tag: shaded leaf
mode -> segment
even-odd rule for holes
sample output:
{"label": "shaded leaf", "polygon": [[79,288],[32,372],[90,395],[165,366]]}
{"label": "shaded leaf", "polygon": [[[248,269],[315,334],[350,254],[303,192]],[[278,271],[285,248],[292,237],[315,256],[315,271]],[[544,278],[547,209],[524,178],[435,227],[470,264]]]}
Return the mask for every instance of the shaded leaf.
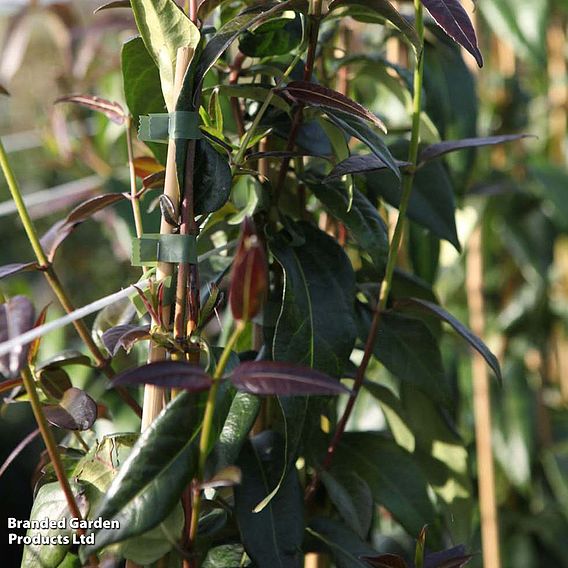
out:
{"label": "shaded leaf", "polygon": [[[353,155],[337,164],[328,175],[324,182],[327,182],[345,175],[362,173],[381,170],[389,168],[389,166],[380,158],[373,154],[374,155]],[[400,169],[411,165],[410,162],[395,160],[395,162]]]}
{"label": "shaded leaf", "polygon": [[424,568],[461,568],[467,564],[472,559],[474,555],[466,554],[465,548],[462,544],[449,549],[433,553],[427,553],[424,560]]}
{"label": "shaded leaf", "polygon": [[[378,333],[374,348],[373,353],[390,372],[401,380],[414,385],[436,401],[446,405],[450,400],[450,387],[444,373],[441,355],[438,344],[427,325],[418,319],[388,311],[381,313]],[[372,315],[369,310],[359,306],[359,336],[363,342],[367,339]],[[415,533],[419,532],[421,525]]]}
{"label": "shaded leaf", "polygon": [[293,19],[287,18],[280,18],[269,21],[260,25],[253,31],[246,31],[241,37],[239,43],[239,51],[250,57],[264,57],[288,54],[298,46],[302,38],[302,22],[300,17],[297,13]]}
{"label": "shaded leaf", "polygon": [[29,434],[22,439],[6,458],[0,467],[0,479],[5,472],[22,451],[26,449],[29,445],[40,433],[39,427]]}
{"label": "shaded leaf", "polygon": [[178,361],[168,360],[155,362],[133,369],[129,370],[120,374],[113,379],[113,385],[152,384],[164,387],[176,388],[186,390],[192,392],[200,392],[209,389],[212,383],[211,377],[205,371],[199,367],[183,361]]}
{"label": "shaded leaf", "polygon": [[240,364],[233,372],[229,378],[236,388],[242,391],[259,395],[299,396],[316,395],[332,395],[349,393],[348,389],[327,375],[304,366],[276,361],[253,361]]}
{"label": "shaded leaf", "polygon": [[310,106],[314,106],[339,111],[350,116],[357,117],[372,123],[386,133],[386,128],[383,122],[371,112],[358,103],[338,92],[323,86],[307,81],[292,81],[277,92],[295,102]]}
{"label": "shaded leaf", "polygon": [[[41,344],[42,336],[33,340],[29,345],[29,349],[27,358],[29,363],[35,364],[36,358]],[[34,323],[33,328],[39,327],[45,324],[49,307],[49,304],[42,310]]]}
{"label": "shaded leaf", "polygon": [[477,39],[474,28],[467,13],[461,4],[459,0],[421,0],[422,4],[426,7],[434,19],[443,30],[474,57],[479,67],[483,67],[483,58],[477,44]]}
{"label": "shaded leaf", "polygon": [[232,177],[231,170],[227,158],[216,151],[214,147],[206,140],[199,140],[196,145],[195,168],[194,174],[195,192],[195,214],[206,214],[219,210],[227,201],[231,192],[232,182]]}
{"label": "shaded leaf", "polygon": [[14,263],[0,266],[0,279],[2,279],[24,271],[36,270],[38,268],[36,262],[29,262],[27,263]]}
{"label": "shaded leaf", "polygon": [[116,102],[92,95],[68,95],[57,99],[53,102],[56,104],[61,103],[72,103],[103,113],[108,119],[119,125],[125,124],[126,116],[121,105]]}
{"label": "shaded leaf", "polygon": [[80,389],[73,387],[65,391],[58,405],[45,405],[43,408],[45,416],[50,423],[58,427],[71,430],[89,430],[97,418],[97,406],[94,400],[86,393]]}
{"label": "shaded leaf", "polygon": [[[0,343],[8,341],[28,331],[33,328],[35,317],[34,308],[30,300],[24,296],[15,296],[0,305]],[[12,351],[0,357],[0,374],[7,378],[16,378],[19,374],[20,370],[26,363],[29,345],[24,345],[13,348]]]}
{"label": "shaded leaf", "polygon": [[91,366],[92,362],[88,356],[76,350],[65,350],[54,355],[36,364],[36,370],[40,370],[46,368],[57,368],[72,365],[78,365]]}
{"label": "shaded leaf", "polygon": [[130,351],[135,342],[151,338],[150,337],[149,326],[138,326],[129,324],[125,324],[110,328],[103,333],[102,340],[105,346],[111,355],[115,356],[122,347],[127,352]]}
{"label": "shaded leaf", "polygon": [[47,368],[36,373],[43,391],[47,395],[58,400],[61,400],[67,390],[72,389],[72,384],[67,372],[59,368],[52,368],[54,369]]}
{"label": "shaded leaf", "polygon": [[377,556],[371,557],[366,556],[362,558],[368,566],[379,568],[409,568],[406,562],[401,556],[394,554],[382,554]]}
{"label": "shaded leaf", "polygon": [[410,298],[396,302],[396,309],[403,309],[406,307],[422,309],[434,315],[447,323],[481,355],[495,374],[499,381],[502,381],[501,369],[498,361],[496,357],[489,349],[485,343],[468,328],[443,308],[437,304],[422,299],[414,298]]}
{"label": "shaded leaf", "polygon": [[334,109],[327,108],[326,112],[331,121],[340,129],[367,145],[371,152],[380,159],[382,163],[386,164],[387,168],[392,171],[399,181],[401,177],[398,165],[381,137],[363,120],[357,116],[350,115]]}
{"label": "shaded leaf", "polygon": [[419,161],[428,161],[442,156],[451,152],[469,148],[474,148],[501,144],[527,138],[534,137],[527,134],[519,134],[517,135],[507,135],[484,137],[463,139],[459,140],[448,140],[435,144],[429,145],[420,152]]}
{"label": "shaded leaf", "polygon": [[169,403],[159,416],[142,434],[123,464],[97,508],[95,516],[119,521],[120,529],[100,529],[95,534],[95,545],[86,547],[81,552],[81,556],[85,558],[109,544],[142,534],[156,526],[166,518],[176,505],[182,492],[194,475],[197,463],[196,448],[196,439],[197,433],[194,429],[194,417],[190,409],[192,402],[192,393],[182,393]]}
{"label": "shaded leaf", "polygon": [[95,14],[98,12],[109,9],[118,8],[131,8],[130,0],[114,0],[104,4],[96,8],[93,13]]}
{"label": "shaded leaf", "polygon": [[271,490],[278,481],[285,464],[283,460],[284,451],[282,439],[273,432],[265,431],[252,439],[244,445],[237,464],[241,468],[243,475],[242,485],[235,487],[235,513],[245,550],[258,566],[278,566],[282,568],[300,568],[303,564],[300,548],[303,538],[303,500],[296,468],[290,468],[278,492],[263,510],[258,513],[252,512],[255,507]]}
{"label": "shaded leaf", "polygon": [[308,223],[301,222],[293,227],[305,241],[295,245],[286,240],[291,237],[282,232],[269,242],[269,248],[285,272],[284,295],[274,334],[273,355],[275,360],[292,361],[315,368],[334,377],[341,375],[353,348],[356,335],[354,316],[355,278],[351,264],[345,253],[335,240]]}

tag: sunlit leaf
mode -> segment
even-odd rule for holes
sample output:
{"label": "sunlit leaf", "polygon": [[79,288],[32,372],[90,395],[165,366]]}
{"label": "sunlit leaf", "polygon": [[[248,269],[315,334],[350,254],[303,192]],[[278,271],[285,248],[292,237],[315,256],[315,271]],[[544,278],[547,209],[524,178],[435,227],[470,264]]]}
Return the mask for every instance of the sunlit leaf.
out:
{"label": "sunlit leaf", "polygon": [[89,430],[94,423],[97,417],[97,406],[94,400],[86,393],[80,389],[73,387],[66,390],[61,399],[57,405],[45,405],[43,409],[45,416],[50,423],[60,428],[72,430]]}

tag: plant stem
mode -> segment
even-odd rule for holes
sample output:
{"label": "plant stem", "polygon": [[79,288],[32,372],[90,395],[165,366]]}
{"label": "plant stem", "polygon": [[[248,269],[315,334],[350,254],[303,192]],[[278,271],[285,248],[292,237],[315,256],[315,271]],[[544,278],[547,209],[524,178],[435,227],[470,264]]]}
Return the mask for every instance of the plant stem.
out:
{"label": "plant stem", "polygon": [[[71,313],[75,309],[42,247],[39,238],[24,201],[20,188],[8,159],[3,143],[0,138],[0,166],[3,172],[23,226],[40,268],[52,290],[67,314]],[[97,365],[105,374],[110,379],[114,374],[109,362],[104,356],[92,338],[87,327],[82,320],[76,320],[73,324],[78,334],[93,356]],[[139,415],[141,414],[139,406],[126,390],[122,388],[117,390],[125,402]]]}
{"label": "plant stem", "polygon": [[224,349],[215,370],[213,377],[213,382],[208,394],[202,425],[199,448],[198,469],[196,478],[197,484],[194,495],[190,533],[190,542],[194,543],[196,537],[200,511],[201,497],[201,491],[199,484],[204,480],[206,462],[209,448],[214,415],[215,405],[219,385],[233,348],[246,327],[244,321],[237,321],[236,325],[231,336]]}
{"label": "plant stem", "polygon": [[[385,309],[391,291],[393,276],[404,231],[404,226],[414,178],[414,174],[418,159],[418,151],[420,136],[420,122],[422,102],[423,68],[423,54],[421,53],[415,67],[414,74],[412,119],[412,127],[408,161],[414,166],[405,172],[402,184],[402,196],[399,208],[399,214],[390,246],[385,275],[381,286],[378,304],[375,310],[365,346],[363,357],[358,369],[350,398],[335,431],[322,464],[322,469],[327,470],[332,462],[338,445],[344,432],[364,380],[365,374],[373,353],[373,349],[377,338],[381,314]],[[424,32],[423,10],[421,0],[414,0],[416,27],[423,46]],[[319,484],[319,478],[316,473],[306,491],[306,500],[311,500]]]}
{"label": "plant stem", "polygon": [[[143,224],[139,199],[137,195],[136,178],[134,159],[132,135],[132,117],[128,116],[126,120],[126,136],[128,155],[128,161],[130,180],[130,190],[131,203],[135,225],[136,234],[139,239],[143,234]],[[142,272],[146,272],[145,267]]]}
{"label": "plant stem", "polygon": [[[65,471],[58,452],[57,445],[52,432],[46,419],[35,387],[35,383],[31,372],[28,367],[24,367],[21,372],[23,383],[29,398],[33,413],[45,445],[59,483],[66,499],[71,516],[78,519],[82,519],[82,516],[66,476]],[[78,529],[79,535],[86,532],[82,529]]]}

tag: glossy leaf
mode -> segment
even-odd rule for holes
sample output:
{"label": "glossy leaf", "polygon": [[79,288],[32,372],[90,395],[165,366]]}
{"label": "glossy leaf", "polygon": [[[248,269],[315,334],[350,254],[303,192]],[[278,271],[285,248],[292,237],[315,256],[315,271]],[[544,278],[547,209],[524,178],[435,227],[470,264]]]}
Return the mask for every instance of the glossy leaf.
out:
{"label": "glossy leaf", "polygon": [[338,92],[314,83],[306,81],[292,81],[278,92],[294,102],[303,104],[309,106],[314,106],[341,112],[350,116],[359,118],[372,123],[386,133],[386,128],[383,122],[371,112],[358,103]]}
{"label": "glossy leaf", "polygon": [[66,390],[57,405],[45,405],[43,408],[45,416],[50,423],[60,428],[71,430],[87,430],[91,428],[97,417],[97,406],[94,400],[86,393],[80,389],[73,387]]}
{"label": "glossy leaf", "polygon": [[260,395],[299,396],[316,395],[328,395],[345,394],[349,392],[343,385],[321,372],[299,365],[275,361],[255,361],[242,363],[233,371],[229,378],[236,388],[244,392]]}
{"label": "glossy leaf", "polygon": [[401,175],[397,163],[382,139],[365,120],[363,120],[357,116],[350,115],[334,109],[333,111],[328,108],[326,112],[332,122],[347,134],[363,142],[371,151],[376,156],[381,160],[396,177],[400,181]]}
{"label": "glossy leaf", "polygon": [[239,51],[250,57],[264,57],[288,54],[298,46],[302,38],[302,23],[298,14],[293,19],[285,18],[280,18],[272,20],[262,24],[252,31],[246,31],[241,37],[239,43]]}
{"label": "glossy leaf", "polygon": [[303,538],[303,500],[296,468],[289,470],[278,492],[270,502],[261,512],[256,513],[252,510],[272,489],[278,480],[284,465],[283,458],[284,450],[282,441],[274,432],[266,431],[253,438],[245,444],[237,463],[243,474],[242,485],[235,487],[235,513],[245,550],[258,566],[279,566],[283,568],[300,568],[303,564],[300,548]]}
{"label": "glossy leaf", "polygon": [[[444,373],[440,351],[437,342],[426,324],[415,318],[391,312],[383,312],[381,316],[377,338],[374,348],[373,353],[390,372],[401,380],[414,385],[436,401],[445,404],[450,402],[450,388]],[[367,339],[372,314],[365,308],[360,307],[359,312],[359,336],[363,342]]]}
{"label": "glossy leaf", "polygon": [[419,157],[419,161],[428,161],[458,150],[496,145],[515,141],[531,137],[530,135],[524,134],[506,135],[456,140],[449,140],[428,146],[421,151]]}
{"label": "glossy leaf", "polygon": [[397,310],[407,307],[420,309],[434,315],[447,323],[481,355],[495,374],[498,380],[502,382],[502,377],[499,363],[495,355],[489,349],[485,343],[468,328],[443,308],[437,304],[422,299],[410,298],[397,302]]}
{"label": "glossy leaf", "polygon": [[420,0],[441,28],[451,37],[474,57],[479,67],[483,67],[483,58],[477,44],[477,39],[474,28],[467,13],[461,4],[459,0]]}
{"label": "glossy leaf", "polygon": [[98,12],[110,9],[117,8],[131,8],[130,0],[114,0],[101,5],[94,10],[95,15]]}
{"label": "glossy leaf", "polygon": [[388,252],[388,238],[386,225],[378,213],[377,207],[372,204],[365,195],[355,188],[351,199],[344,185],[338,182],[328,183],[310,183],[310,180],[306,180],[308,187],[322,203],[329,212],[346,226],[362,249],[368,252],[377,270],[382,273],[385,269]]}
{"label": "glossy leaf", "polygon": [[[389,166],[381,159],[372,153],[371,155],[353,155],[337,164],[328,175],[325,181],[327,182],[341,177],[345,175],[357,174],[381,170],[389,168]],[[395,162],[399,168],[403,168],[409,166],[410,162],[395,160]]]}
{"label": "glossy leaf", "polygon": [[410,534],[418,534],[424,524],[432,524],[435,519],[435,513],[427,492],[427,483],[422,472],[417,465],[411,454],[402,449],[394,442],[377,433],[371,432],[362,433],[346,432],[343,437],[338,449],[337,462],[346,464],[363,479],[367,482],[376,501],[386,507]]}
{"label": "glossy leaf", "polygon": [[193,417],[188,406],[191,402],[191,393],[183,393],[174,399],[142,434],[111,484],[101,503],[98,505],[95,516],[119,521],[120,529],[100,529],[95,534],[95,545],[86,547],[81,552],[81,556],[85,558],[109,544],[142,534],[156,526],[168,516],[175,506],[182,492],[194,475],[196,466],[196,435]]}
{"label": "glossy leaf", "polygon": [[0,280],[19,273],[23,272],[37,269],[37,264],[34,262],[29,262],[27,263],[14,263],[0,266]]}
{"label": "glossy leaf", "polygon": [[[428,229],[437,236],[450,242],[457,250],[461,250],[455,222],[455,202],[453,189],[447,173],[442,164],[437,162],[427,164],[416,172],[408,209],[408,217],[412,220]],[[390,176],[380,173],[369,173],[365,175],[368,191],[373,195],[380,195],[391,205],[397,208],[400,204],[401,190],[398,182]]]}
{"label": "glossy leaf", "polygon": [[121,105],[116,102],[92,95],[69,95],[55,99],[55,104],[60,103],[72,103],[100,112],[113,122],[119,125],[124,124],[126,116]]}
{"label": "glossy leaf", "polygon": [[230,167],[227,158],[219,153],[207,140],[199,140],[196,146],[195,171],[194,175],[195,183],[195,214],[205,214],[214,212],[221,208],[227,201],[231,192],[232,182],[232,176]]}
{"label": "glossy leaf", "polygon": [[193,392],[200,392],[209,389],[212,383],[211,377],[199,367],[183,361],[168,360],[153,362],[138,368],[132,369],[122,373],[113,379],[113,385],[150,384],[166,387],[181,389]]}
{"label": "glossy leaf", "polygon": [[[34,308],[29,299],[23,296],[15,296],[0,305],[0,343],[8,341],[26,332],[33,328],[35,317]],[[27,356],[29,349],[29,345],[23,345],[15,348],[10,352],[0,357],[0,374],[7,378],[16,378],[19,374],[20,370],[26,363]]]}
{"label": "glossy leaf", "polygon": [[269,248],[285,272],[284,296],[274,335],[273,352],[275,360],[292,361],[317,369],[334,377],[341,375],[353,348],[356,335],[354,316],[355,278],[350,262],[336,241],[310,224],[302,222],[296,225],[305,241],[294,246],[282,232],[269,243]]}
{"label": "glossy leaf", "polygon": [[102,340],[109,353],[114,357],[119,351],[121,347],[128,353],[136,342],[150,338],[149,326],[138,326],[129,324],[125,324],[110,328],[103,333]]}
{"label": "glossy leaf", "polygon": [[173,0],[131,0],[132,8],[140,34],[148,51],[152,57],[159,70],[162,89],[167,108],[170,112],[174,110],[173,88],[175,63],[178,49],[185,46],[196,49],[200,41],[200,33],[198,29]]}
{"label": "glossy leaf", "polygon": [[45,368],[58,368],[73,365],[91,366],[92,362],[88,356],[78,351],[72,350],[65,350],[39,362],[35,366],[36,370],[41,370]]}
{"label": "glossy leaf", "polygon": [[48,368],[37,372],[36,374],[42,389],[46,395],[58,400],[61,400],[67,390],[72,389],[72,384],[69,376],[67,372],[60,368]]}

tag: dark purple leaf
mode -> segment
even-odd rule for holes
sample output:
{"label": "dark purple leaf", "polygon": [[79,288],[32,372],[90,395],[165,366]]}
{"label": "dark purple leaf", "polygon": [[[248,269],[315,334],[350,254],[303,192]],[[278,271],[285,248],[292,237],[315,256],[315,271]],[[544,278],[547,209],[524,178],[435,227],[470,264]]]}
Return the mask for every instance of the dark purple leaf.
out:
{"label": "dark purple leaf", "polygon": [[115,102],[92,95],[71,95],[58,98],[55,102],[55,104],[62,103],[74,103],[102,113],[113,122],[119,125],[124,124],[126,116],[121,105]]}
{"label": "dark purple leaf", "polygon": [[397,555],[393,554],[384,554],[374,557],[360,557],[364,562],[370,566],[376,568],[408,568],[408,566],[403,558]]}
{"label": "dark purple leaf", "polygon": [[85,430],[90,429],[97,417],[97,406],[94,400],[90,396],[80,389],[73,387],[65,391],[60,403],[56,405],[45,405],[43,408],[45,416],[50,423],[58,427],[71,430]]}
{"label": "dark purple leaf", "polygon": [[515,135],[506,135],[486,137],[472,138],[457,140],[447,140],[440,143],[430,145],[421,152],[419,157],[419,161],[423,162],[437,158],[451,152],[463,149],[487,146],[496,145],[514,141],[535,136],[525,134],[519,134]]}
{"label": "dark purple leaf", "polygon": [[421,0],[439,26],[455,41],[470,53],[475,59],[479,67],[483,67],[483,58],[478,47],[476,33],[468,15],[459,0]]}
{"label": "dark purple leaf", "polygon": [[[335,166],[325,179],[324,183],[341,177],[350,174],[356,174],[391,168],[386,163],[377,156],[373,154],[367,155],[354,155],[341,162]],[[409,162],[395,160],[395,164],[400,168],[404,168],[411,165]]]}
{"label": "dark purple leaf", "polygon": [[386,128],[383,122],[377,117],[363,106],[342,94],[336,91],[308,81],[293,81],[287,84],[285,88],[278,90],[279,94],[283,95],[295,102],[299,102],[306,105],[334,109],[345,113],[352,116],[356,116],[372,123],[386,133]]}
{"label": "dark purple leaf", "polygon": [[263,361],[253,361],[240,364],[233,372],[229,378],[238,390],[253,394],[266,395],[292,396],[345,394],[351,392],[346,387],[322,372],[303,366],[285,362]]}
{"label": "dark purple leaf", "polygon": [[35,368],[38,370],[49,368],[58,368],[71,365],[93,366],[89,357],[80,351],[72,350],[64,350],[36,364]]}
{"label": "dark purple leaf", "polygon": [[166,387],[182,389],[194,392],[199,392],[208,390],[212,383],[212,379],[204,370],[199,367],[183,361],[160,361],[152,363],[124,372],[114,378],[113,385],[150,384]]}
{"label": "dark purple leaf", "polygon": [[284,159],[300,157],[312,157],[329,160],[329,156],[307,152],[297,151],[275,150],[274,151],[258,152],[254,152],[249,154],[245,157],[245,161],[255,161],[261,159]]}
{"label": "dark purple leaf", "polygon": [[65,219],[56,222],[42,237],[40,242],[50,262],[53,261],[58,248],[77,226],[99,211],[126,198],[122,193],[110,193],[97,196],[90,199],[79,205],[72,210]]}
{"label": "dark purple leaf", "polygon": [[473,557],[473,555],[465,553],[465,547],[461,545],[447,550],[434,553],[427,554],[424,563],[424,568],[460,568],[466,565]]}
{"label": "dark purple leaf", "polygon": [[26,436],[10,453],[0,468],[0,477],[2,476],[10,465],[25,448],[40,434],[39,427]]}
{"label": "dark purple leaf", "polygon": [[0,279],[2,279],[11,276],[20,272],[28,271],[37,269],[37,264],[34,262],[30,262],[26,263],[18,263],[8,264],[0,267]]}
{"label": "dark purple leaf", "polygon": [[147,189],[160,187],[164,185],[165,179],[165,170],[158,172],[154,173],[147,176],[142,180],[143,188]]}
{"label": "dark purple leaf", "polygon": [[[35,317],[34,308],[29,299],[23,296],[15,296],[4,303],[0,304],[0,343],[5,342],[26,332],[33,328]],[[29,349],[29,345],[25,345],[16,347],[10,352],[0,357],[0,373],[7,378],[14,378],[18,376],[20,370],[25,363]]]}
{"label": "dark purple leaf", "polygon": [[422,299],[414,298],[409,298],[395,302],[395,308],[398,310],[409,308],[414,309],[424,310],[434,315],[447,323],[473,347],[485,360],[496,376],[499,381],[502,381],[502,377],[499,363],[495,355],[489,349],[486,344],[469,329],[453,316],[437,304]]}
{"label": "dark purple leaf", "polygon": [[45,394],[57,400],[61,400],[67,390],[72,389],[72,384],[67,372],[60,368],[46,368],[39,371],[37,374],[41,387]]}
{"label": "dark purple leaf", "polygon": [[109,352],[113,356],[117,354],[120,348],[122,348],[127,352],[129,352],[135,342],[150,338],[149,330],[149,326],[139,326],[128,324],[113,327],[105,331],[102,336],[102,341]]}
{"label": "dark purple leaf", "polygon": [[95,9],[93,13],[97,14],[95,13],[105,10],[116,8],[131,8],[130,0],[115,0],[104,4]]}

